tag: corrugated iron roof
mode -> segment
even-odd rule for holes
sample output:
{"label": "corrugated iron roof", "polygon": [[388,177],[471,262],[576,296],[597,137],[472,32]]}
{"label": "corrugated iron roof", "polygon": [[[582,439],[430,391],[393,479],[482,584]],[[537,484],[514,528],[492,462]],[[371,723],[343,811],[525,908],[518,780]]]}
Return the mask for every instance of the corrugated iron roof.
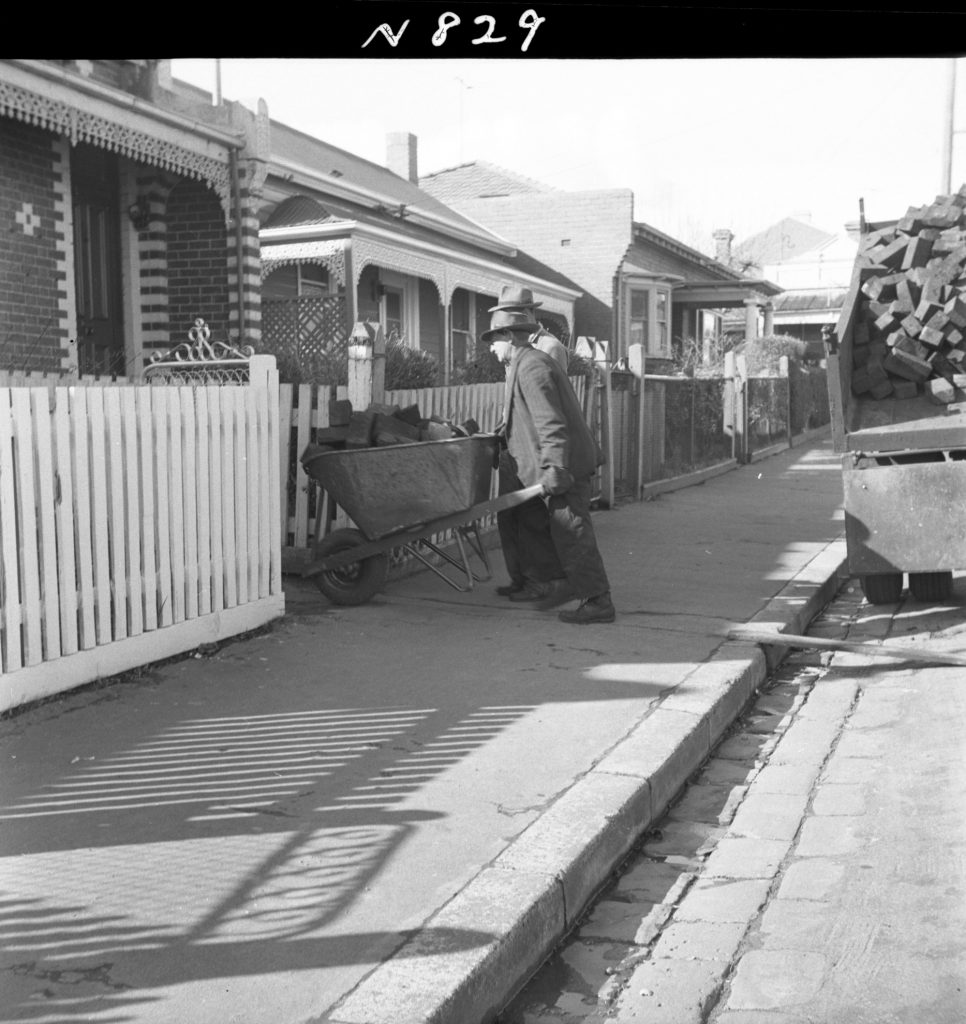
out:
{"label": "corrugated iron roof", "polygon": [[773,306],[776,312],[832,310],[841,309],[849,289],[837,288],[826,288],[816,289],[786,291],[774,297]]}

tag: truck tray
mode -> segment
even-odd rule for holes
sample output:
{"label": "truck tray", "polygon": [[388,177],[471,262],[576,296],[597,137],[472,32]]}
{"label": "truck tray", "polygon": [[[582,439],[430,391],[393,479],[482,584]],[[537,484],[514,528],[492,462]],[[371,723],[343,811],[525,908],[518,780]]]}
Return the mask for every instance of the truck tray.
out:
{"label": "truck tray", "polygon": [[370,540],[375,540],[467,510],[490,498],[494,456],[498,442],[493,434],[477,434],[469,437],[408,444],[315,453],[305,458],[303,464],[306,473],[320,484]]}

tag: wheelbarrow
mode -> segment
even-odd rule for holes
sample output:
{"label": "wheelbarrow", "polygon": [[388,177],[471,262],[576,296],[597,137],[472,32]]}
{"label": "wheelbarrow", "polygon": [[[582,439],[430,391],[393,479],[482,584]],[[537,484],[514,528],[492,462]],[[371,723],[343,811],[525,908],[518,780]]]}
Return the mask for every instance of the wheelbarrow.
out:
{"label": "wheelbarrow", "polygon": [[[390,550],[405,549],[451,587],[463,593],[491,577],[490,564],[478,527],[484,517],[520,505],[543,492],[539,484],[492,498],[490,494],[498,437],[490,434],[476,434],[469,437],[378,447],[303,453],[303,469],[351,519],[357,528],[334,530],[316,543],[313,560],[301,575],[314,580],[321,591],[337,605],[363,605],[381,589],[388,576]],[[454,530],[456,556],[442,549],[430,538],[447,530]],[[427,551],[460,572],[456,579],[428,558]],[[480,575],[470,561],[474,555],[484,572]]]}

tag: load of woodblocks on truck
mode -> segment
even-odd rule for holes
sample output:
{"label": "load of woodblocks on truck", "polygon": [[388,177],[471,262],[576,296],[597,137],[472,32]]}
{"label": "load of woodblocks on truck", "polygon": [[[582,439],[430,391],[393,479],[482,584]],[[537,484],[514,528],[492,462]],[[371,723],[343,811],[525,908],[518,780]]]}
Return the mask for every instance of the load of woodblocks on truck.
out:
{"label": "load of woodblocks on truck", "polygon": [[953,194],[938,196],[932,204],[909,208],[905,216],[893,225],[875,230],[864,236],[864,245],[857,258],[861,283],[860,307],[853,329],[851,388],[854,394],[877,399],[924,396],[941,405],[966,399],[966,184]]}
{"label": "load of woodblocks on truck", "polygon": [[446,440],[481,433],[478,424],[470,419],[458,425],[437,416],[423,417],[417,405],[402,407],[394,405],[373,404],[364,410],[354,410],[348,400],[332,400],[329,404],[329,426],[317,430],[314,444],[309,446],[315,452],[388,446],[420,442]]}

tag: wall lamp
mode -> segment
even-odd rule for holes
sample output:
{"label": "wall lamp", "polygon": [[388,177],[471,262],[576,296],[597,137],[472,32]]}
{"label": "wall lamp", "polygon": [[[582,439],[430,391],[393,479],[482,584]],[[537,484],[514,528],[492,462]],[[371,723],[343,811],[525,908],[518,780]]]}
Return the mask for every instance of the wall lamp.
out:
{"label": "wall lamp", "polygon": [[151,213],[150,205],[147,198],[143,196],[139,196],[128,208],[127,212],[131,222],[138,231],[144,231],[148,226],[150,221]]}

